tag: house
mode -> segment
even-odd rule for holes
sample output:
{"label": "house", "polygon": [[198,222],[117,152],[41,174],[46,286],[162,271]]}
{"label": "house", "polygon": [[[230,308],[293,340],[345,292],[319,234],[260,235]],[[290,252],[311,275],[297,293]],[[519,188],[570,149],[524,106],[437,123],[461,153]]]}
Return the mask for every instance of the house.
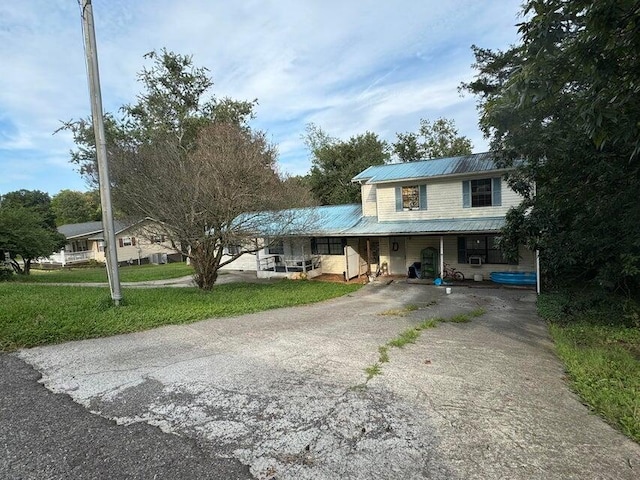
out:
{"label": "house", "polygon": [[490,152],[457,157],[369,167],[351,180],[361,185],[362,199],[361,204],[329,206],[298,210],[300,216],[316,215],[318,221],[302,235],[291,236],[275,243],[266,241],[267,247],[252,255],[246,254],[225,268],[256,270],[259,277],[281,276],[303,271],[310,276],[326,273],[340,274],[350,278],[366,273],[380,273],[394,275],[406,275],[410,267],[417,262],[420,266],[416,273],[420,276],[438,276],[446,264],[452,266],[469,278],[480,275],[486,278],[494,271],[535,271],[534,253],[521,246],[518,263],[509,263],[494,245],[494,240],[505,223],[505,216],[509,208],[520,203],[521,197],[508,187],[504,177],[506,170],[498,167]]}
{"label": "house", "polygon": [[[151,229],[152,219],[144,219],[137,222],[129,222],[115,221],[114,226],[117,245],[117,256],[119,263],[166,263],[174,259],[180,259],[180,255],[176,253],[168,239],[163,235],[155,235]],[[84,223],[63,225],[57,228],[67,239],[67,245],[60,251],[47,258],[39,259],[39,263],[65,265],[82,263],[90,260],[105,263],[105,246],[102,222],[86,222]]]}

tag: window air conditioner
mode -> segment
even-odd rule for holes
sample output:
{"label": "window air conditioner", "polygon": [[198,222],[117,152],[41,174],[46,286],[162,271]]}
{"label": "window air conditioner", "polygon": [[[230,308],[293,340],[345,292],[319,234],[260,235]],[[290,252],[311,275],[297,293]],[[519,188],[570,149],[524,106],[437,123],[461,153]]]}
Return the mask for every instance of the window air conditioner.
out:
{"label": "window air conditioner", "polygon": [[481,266],[482,264],[482,257],[480,256],[469,256],[468,262],[469,260],[469,265],[474,266]]}

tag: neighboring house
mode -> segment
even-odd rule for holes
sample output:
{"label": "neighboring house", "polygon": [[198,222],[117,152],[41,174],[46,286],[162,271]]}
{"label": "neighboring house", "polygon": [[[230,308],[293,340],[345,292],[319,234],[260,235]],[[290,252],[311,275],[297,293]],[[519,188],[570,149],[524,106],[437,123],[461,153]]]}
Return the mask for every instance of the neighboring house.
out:
{"label": "neighboring house", "polygon": [[[176,253],[168,239],[161,235],[154,235],[149,227],[152,223],[152,219],[146,219],[133,223],[115,221],[114,226],[117,245],[117,257],[119,263],[166,263],[169,258],[175,257]],[[105,263],[105,244],[103,234],[102,222],[88,222],[76,224],[69,224],[58,227],[58,231],[67,237],[67,244],[60,252],[56,253],[45,259],[39,259],[40,263],[50,263],[64,265],[85,262],[91,260]]]}
{"label": "neighboring house", "polygon": [[312,276],[322,273],[344,274],[348,279],[364,273],[382,273],[396,275],[406,275],[410,266],[417,262],[421,264],[420,276],[437,276],[445,263],[464,273],[467,279],[481,273],[486,279],[492,271],[531,271],[535,269],[534,254],[522,247],[517,264],[508,263],[494,244],[494,239],[505,222],[505,216],[509,208],[520,203],[521,197],[509,188],[504,178],[506,170],[498,168],[490,152],[457,157],[369,167],[352,179],[361,185],[362,203],[354,205],[327,206],[299,210],[300,216],[316,215],[315,226],[302,235],[293,236],[251,255],[246,254],[225,268],[255,269],[260,277],[277,276],[303,270]]}

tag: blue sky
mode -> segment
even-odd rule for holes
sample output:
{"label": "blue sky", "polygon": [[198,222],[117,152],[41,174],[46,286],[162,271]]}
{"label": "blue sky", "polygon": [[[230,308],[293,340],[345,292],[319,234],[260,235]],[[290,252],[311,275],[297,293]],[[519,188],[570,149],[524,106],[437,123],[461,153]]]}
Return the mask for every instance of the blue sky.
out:
{"label": "blue sky", "polygon": [[[456,122],[459,132],[472,140],[476,152],[488,150],[477,125],[478,117],[473,96],[459,94],[458,85],[473,78],[471,45],[503,49],[518,41],[517,28],[520,0],[395,0],[391,3],[372,0],[267,0],[229,1],[213,0],[93,0],[104,111],[115,112],[123,104],[133,102],[141,89],[135,74],[149,63],[142,58],[145,53],[163,48],[194,56],[195,65],[209,67],[215,96],[259,101],[253,126],[266,131],[270,140],[279,146],[281,171],[295,175],[309,172],[310,157],[301,139],[307,123],[313,122],[335,137],[347,140],[351,136],[371,130],[392,143],[397,132],[417,131],[420,119],[450,118]],[[0,0],[0,194],[19,189],[40,189],[53,195],[63,189],[87,190],[86,184],[68,160],[74,145],[67,131],[52,135],[62,121],[87,117],[90,111],[78,0]]]}

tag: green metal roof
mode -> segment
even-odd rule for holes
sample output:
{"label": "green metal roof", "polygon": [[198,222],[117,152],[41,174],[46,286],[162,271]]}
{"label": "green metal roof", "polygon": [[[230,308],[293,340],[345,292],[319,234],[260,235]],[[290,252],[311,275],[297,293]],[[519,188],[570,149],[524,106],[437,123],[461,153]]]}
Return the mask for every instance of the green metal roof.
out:
{"label": "green metal roof", "polygon": [[478,173],[501,170],[497,165],[491,152],[482,153],[456,157],[444,158],[413,162],[372,166],[368,168],[353,178],[352,182],[363,182],[371,184],[398,181],[409,179],[419,179],[432,177]]}

